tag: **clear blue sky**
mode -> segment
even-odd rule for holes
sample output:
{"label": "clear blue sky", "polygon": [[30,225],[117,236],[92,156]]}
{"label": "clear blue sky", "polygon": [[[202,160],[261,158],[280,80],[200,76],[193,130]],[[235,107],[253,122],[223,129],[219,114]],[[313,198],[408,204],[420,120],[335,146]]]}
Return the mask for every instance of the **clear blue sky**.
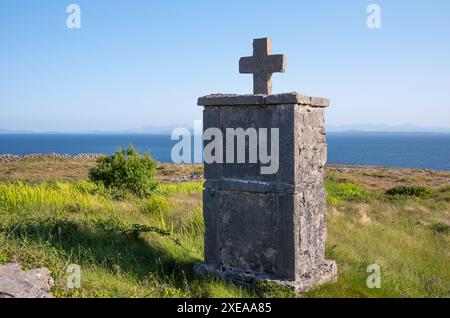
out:
{"label": "clear blue sky", "polygon": [[[194,119],[201,119],[201,109],[196,106],[197,97],[211,93],[250,93],[252,89],[251,76],[238,74],[238,59],[252,54],[252,38],[272,37],[274,53],[284,53],[288,56],[287,73],[274,75],[274,93],[294,91],[314,96],[329,97],[333,103],[327,111],[327,123],[334,125],[365,123],[401,124],[408,123],[424,126],[450,126],[450,0],[327,1],[201,0],[69,0],[0,0],[0,128],[42,130],[117,130],[144,126],[191,125]],[[373,2],[381,6],[382,28],[378,30],[366,28],[367,6]],[[81,6],[81,29],[68,29],[66,8],[71,2]]]}

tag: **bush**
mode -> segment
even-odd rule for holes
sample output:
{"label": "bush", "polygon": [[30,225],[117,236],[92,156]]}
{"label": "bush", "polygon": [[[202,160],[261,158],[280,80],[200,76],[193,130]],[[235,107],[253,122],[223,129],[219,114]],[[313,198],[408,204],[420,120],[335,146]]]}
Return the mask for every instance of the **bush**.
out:
{"label": "bush", "polygon": [[362,187],[356,184],[348,182],[344,183],[337,183],[329,181],[325,181],[325,185],[327,192],[327,203],[332,205],[339,204],[342,200],[347,201],[360,201],[364,202],[370,200],[370,194]]}
{"label": "bush", "polygon": [[432,194],[432,190],[429,189],[425,187],[415,186],[397,186],[386,191],[385,194],[389,196],[413,196],[417,197],[426,196]]}
{"label": "bush", "polygon": [[146,154],[140,156],[133,146],[129,146],[128,149],[121,149],[111,156],[102,157],[97,160],[97,166],[93,168],[89,171],[89,176],[92,181],[98,184],[101,184],[107,188],[122,191],[127,191],[139,197],[143,197],[151,193],[157,186],[157,182],[155,179],[156,161],[150,155]]}

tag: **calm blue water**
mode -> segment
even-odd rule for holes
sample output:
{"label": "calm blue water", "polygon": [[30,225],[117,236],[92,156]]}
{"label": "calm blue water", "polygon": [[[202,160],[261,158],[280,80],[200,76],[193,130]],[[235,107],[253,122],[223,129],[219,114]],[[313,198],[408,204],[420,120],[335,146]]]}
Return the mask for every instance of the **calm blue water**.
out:
{"label": "calm blue water", "polygon": [[328,146],[328,163],[343,164],[353,164],[372,165],[388,167],[401,167],[440,170],[445,170],[450,171],[450,134],[390,133],[362,133],[348,134],[330,133],[327,138]]}
{"label": "calm blue water", "polygon": [[[328,133],[328,163],[343,164],[375,165],[389,167],[407,167],[450,171],[450,134],[391,133]],[[121,147],[126,147],[131,143],[142,152],[151,150],[151,154],[160,162],[171,162],[170,154],[172,146],[177,142],[170,140],[170,135],[81,135],[57,134],[0,134],[0,154],[16,154],[47,153],[51,152],[68,154],[91,153],[103,153],[110,154]]]}

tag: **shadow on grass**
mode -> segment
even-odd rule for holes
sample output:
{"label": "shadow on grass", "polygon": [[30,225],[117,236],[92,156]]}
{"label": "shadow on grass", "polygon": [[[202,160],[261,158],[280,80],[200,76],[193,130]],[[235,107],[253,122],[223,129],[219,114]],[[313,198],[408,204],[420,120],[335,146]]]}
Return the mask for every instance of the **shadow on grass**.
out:
{"label": "shadow on grass", "polygon": [[[35,219],[31,220],[25,220],[0,229],[3,232],[11,238],[44,241],[48,243],[66,256],[65,262],[75,263],[81,266],[96,266],[114,273],[120,272],[128,274],[141,281],[152,275],[164,282],[168,276],[175,287],[181,287],[185,280],[191,281],[198,279],[193,272],[193,265],[199,260],[184,250],[180,257],[174,257],[156,240],[154,246],[142,237],[142,234],[130,231],[130,227],[115,219],[87,221],[78,221],[62,219]],[[174,242],[170,242],[174,249],[183,249]],[[160,240],[168,240],[168,237],[160,236]],[[153,235],[161,235],[161,232],[155,231]]]}
{"label": "shadow on grass", "polygon": [[[159,236],[162,231],[155,230],[151,235],[155,235],[154,239],[150,239],[135,231],[136,226],[129,226],[116,219],[82,221],[74,220],[47,218],[49,219],[32,219],[22,220],[6,227],[0,228],[0,232],[4,233],[11,239],[18,241],[26,240],[40,242],[45,242],[61,253],[59,260],[59,266],[64,267],[72,263],[92,269],[106,270],[112,275],[123,274],[143,284],[150,278],[157,280],[157,288],[163,288],[167,286],[177,288],[181,293],[176,295],[189,295],[193,297],[214,297],[218,295],[230,297],[295,297],[292,293],[270,286],[259,286],[252,288],[237,286],[225,280],[215,277],[198,277],[193,270],[194,264],[200,260],[186,249],[167,237]],[[60,272],[64,275],[65,268],[59,268]],[[65,281],[64,277],[57,277]]]}

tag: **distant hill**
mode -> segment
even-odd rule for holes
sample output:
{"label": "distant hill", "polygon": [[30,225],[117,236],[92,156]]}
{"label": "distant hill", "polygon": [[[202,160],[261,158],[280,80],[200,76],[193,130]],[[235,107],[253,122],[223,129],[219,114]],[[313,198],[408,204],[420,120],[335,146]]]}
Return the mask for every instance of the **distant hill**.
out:
{"label": "distant hill", "polygon": [[[328,132],[345,133],[370,132],[401,133],[450,133],[450,127],[424,127],[411,124],[397,125],[373,124],[353,124],[351,125],[326,125],[327,130]],[[192,125],[181,125],[153,126],[146,126],[137,128],[122,130],[112,130],[70,131],[43,131],[21,130],[12,130],[0,128],[0,134],[102,134],[106,135],[111,134],[138,134],[161,135],[171,134],[174,129],[178,127],[188,128],[192,134],[193,130]]]}
{"label": "distant hill", "polygon": [[89,130],[67,131],[44,131],[22,130],[14,130],[4,129],[0,128],[0,134],[86,134],[105,135],[128,134],[138,134],[161,135],[166,135],[171,134],[174,129],[180,127],[184,128],[188,128],[191,133],[193,132],[192,125],[186,125],[178,124],[180,125],[162,126],[146,126],[138,128],[129,129],[121,130]]}
{"label": "distant hill", "polygon": [[327,125],[327,130],[330,132],[389,132],[393,133],[412,132],[437,133],[450,133],[450,128],[444,127],[425,127],[417,126],[412,124],[396,125],[372,124],[356,124],[352,125],[343,125],[341,126]]}
{"label": "distant hill", "polygon": [[16,134],[19,133],[33,133],[33,131],[17,130],[1,129],[0,127],[0,134],[6,134],[13,133],[11,134],[16,133]]}

